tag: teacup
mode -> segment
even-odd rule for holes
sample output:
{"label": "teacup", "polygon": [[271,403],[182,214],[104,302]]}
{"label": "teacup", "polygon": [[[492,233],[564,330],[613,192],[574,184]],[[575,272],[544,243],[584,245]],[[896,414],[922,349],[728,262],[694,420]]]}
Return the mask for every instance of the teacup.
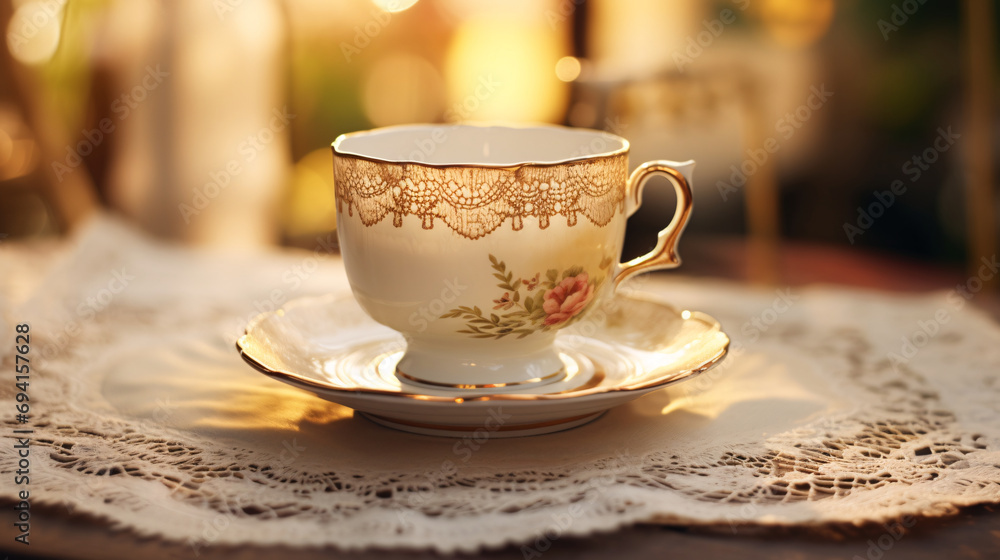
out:
{"label": "teacup", "polygon": [[[409,125],[340,135],[333,144],[338,236],[347,274],[356,300],[374,320],[403,334],[408,346],[396,367],[400,379],[459,390],[516,388],[555,381],[565,376],[564,365],[554,345],[558,330],[582,320],[630,276],[650,270],[676,267],[681,263],[675,248],[693,207],[688,175],[694,162],[650,161],[628,174],[628,141],[602,131],[550,126]],[[671,219],[651,253],[619,264],[627,218],[639,208],[645,181],[655,174],[667,177],[675,188],[678,202]]]}

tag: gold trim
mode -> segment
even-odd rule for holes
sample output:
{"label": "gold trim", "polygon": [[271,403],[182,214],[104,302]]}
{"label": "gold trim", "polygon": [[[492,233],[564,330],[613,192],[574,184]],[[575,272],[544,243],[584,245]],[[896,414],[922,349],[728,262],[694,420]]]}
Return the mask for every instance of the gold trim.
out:
{"label": "gold trim", "polygon": [[509,387],[533,384],[551,380],[561,375],[565,376],[565,368],[561,368],[552,374],[547,376],[530,379],[525,381],[506,383],[485,384],[481,385],[469,384],[452,384],[429,381],[405,373],[397,367],[395,373],[409,381],[431,386],[455,389],[488,389]]}
{"label": "gold trim", "polygon": [[677,200],[674,215],[670,223],[659,232],[656,246],[648,253],[620,265],[620,271],[613,281],[616,289],[627,278],[646,271],[680,267],[681,259],[677,251],[677,243],[687,224],[693,205],[693,197],[691,188],[684,175],[665,161],[650,161],[638,167],[627,180],[627,194],[636,210],[640,205],[644,186],[647,179],[657,174],[667,177],[675,188]]}
{"label": "gold trim", "polygon": [[294,373],[275,371],[264,366],[245,353],[237,346],[241,356],[251,367],[272,378],[314,392],[335,392],[347,395],[362,394],[443,403],[450,402],[458,404],[481,401],[524,401],[565,400],[593,395],[620,392],[633,392],[663,388],[698,375],[713,368],[724,359],[728,352],[728,340],[726,347],[710,360],[697,368],[670,373],[639,385],[586,389],[547,394],[496,394],[456,397],[448,397],[372,389],[360,387],[348,388],[335,387]]}
{"label": "gold trim", "polygon": [[573,161],[557,166],[542,167],[531,165],[515,167],[462,167],[434,168],[410,164],[373,162],[352,157],[334,157],[334,174],[336,208],[342,220],[354,219],[369,228],[389,219],[395,228],[402,228],[406,217],[418,219],[421,229],[432,230],[437,221],[463,237],[473,240],[482,238],[507,223],[515,231],[522,230],[530,219],[536,219],[538,229],[547,229],[554,218],[565,218],[567,226],[576,226],[582,217],[598,227],[606,227],[625,212],[628,154],[621,154],[595,161]]}
{"label": "gold trim", "polygon": [[[431,424],[391,418],[376,414],[358,411],[362,416],[373,418],[394,424],[423,429],[459,432],[473,432],[483,428],[483,426],[461,426],[437,424]],[[572,422],[590,417],[595,420],[607,411],[603,410],[595,413],[589,413],[572,417],[529,424],[509,425],[500,426],[488,431],[498,431],[502,432],[528,430],[554,426]]]}
{"label": "gold trim", "polygon": [[[395,125],[341,134],[330,145],[335,156],[364,160],[375,163],[413,165],[437,169],[460,168],[502,169],[515,170],[525,166],[540,167],[550,167],[573,163],[604,159],[628,153],[630,149],[630,142],[623,137],[606,131],[584,128],[568,127],[557,125],[530,125],[526,126],[453,124],[426,124]],[[612,138],[622,143],[622,147],[616,150],[603,152],[599,154],[575,156],[552,162],[526,161],[505,165],[499,165],[468,163],[456,163],[440,164],[416,161],[411,159],[396,159],[367,156],[352,152],[340,151],[339,146],[343,140],[353,137],[364,136],[379,132],[406,129],[422,129],[432,130],[442,128],[495,128],[528,130],[533,129],[556,129],[586,131]]]}
{"label": "gold trim", "polygon": [[565,390],[555,394],[569,393],[571,392],[587,390],[598,386],[605,380],[606,374],[603,370],[595,369],[593,374],[587,382],[577,387]]}
{"label": "gold trim", "polygon": [[[526,220],[536,219],[539,229],[546,229],[556,216],[565,218],[568,226],[576,226],[581,215],[598,227],[605,227],[624,212],[626,205],[626,179],[628,175],[628,141],[610,134],[622,147],[597,154],[568,157],[552,162],[523,161],[510,164],[430,164],[407,158],[384,158],[368,156],[340,149],[344,140],[358,136],[376,136],[384,130],[423,130],[418,126],[400,126],[341,135],[333,144],[335,196],[338,215],[345,219],[355,216],[367,228],[391,218],[394,228],[403,227],[403,219],[411,216],[419,220],[422,229],[433,229],[437,220],[456,233],[474,241],[491,233],[508,221],[514,232],[523,229]],[[568,127],[537,126],[533,127],[492,127],[497,129],[525,131],[559,129],[580,133]],[[588,131],[584,139],[600,139],[598,131]],[[466,125],[450,125],[451,129],[486,128]]]}
{"label": "gold trim", "polygon": [[[537,394],[502,393],[482,395],[470,395],[459,397],[448,397],[372,389],[360,387],[349,388],[335,387],[295,373],[273,370],[249,355],[245,349],[248,345],[247,334],[240,338],[235,345],[243,360],[253,368],[274,379],[314,392],[335,392],[347,395],[358,394],[411,399],[432,402],[461,404],[480,401],[521,401],[566,400],[586,396],[617,392],[635,392],[662,388],[701,374],[715,367],[727,356],[731,341],[714,318],[699,312],[688,312],[691,320],[697,320],[717,331],[717,335],[725,339],[721,349],[698,367],[687,370],[667,370],[658,377],[636,385],[626,385],[569,390],[561,393]],[[680,312],[653,295],[620,296],[661,306],[679,316]],[[246,329],[247,333],[272,313],[262,313],[250,321]],[[319,298],[304,298],[293,303],[297,305],[313,305],[318,299],[330,299],[330,295]]]}

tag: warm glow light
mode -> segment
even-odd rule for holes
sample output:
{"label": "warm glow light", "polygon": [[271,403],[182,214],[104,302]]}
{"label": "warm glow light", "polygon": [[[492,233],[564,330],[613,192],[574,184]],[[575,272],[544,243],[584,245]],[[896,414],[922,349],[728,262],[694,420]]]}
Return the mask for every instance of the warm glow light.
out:
{"label": "warm glow light", "polygon": [[295,43],[306,44],[318,37],[327,37],[345,34],[352,40],[356,31],[353,26],[358,25],[362,26],[373,18],[374,12],[370,3],[364,2],[333,2],[326,0],[288,0],[283,3],[287,7],[288,27],[295,30],[291,38]]}
{"label": "warm glow light", "polygon": [[386,12],[396,13],[404,11],[416,4],[418,0],[372,0],[373,3],[380,9]]}
{"label": "warm glow light", "polygon": [[13,141],[9,135],[0,127],[0,175],[2,175],[4,167],[10,160],[13,153]]}
{"label": "warm glow light", "polygon": [[834,10],[834,0],[765,0],[759,7],[762,20],[770,36],[783,45],[791,47],[804,47],[812,44],[826,33],[832,21]]}
{"label": "warm glow light", "polygon": [[429,122],[439,120],[444,107],[444,89],[441,76],[432,64],[422,57],[406,53],[395,53],[379,59],[364,78],[363,83],[362,101],[365,114],[372,123],[378,126],[417,122]]}
{"label": "warm glow light", "polygon": [[679,413],[703,420],[719,419],[718,425],[734,425],[739,430],[752,426],[770,433],[787,430],[789,426],[802,423],[824,411],[849,409],[854,405],[841,397],[818,368],[811,366],[806,358],[790,354],[775,359],[774,355],[748,352],[739,356],[729,356],[720,368],[685,383],[688,387],[675,392],[659,411],[661,415]]}
{"label": "warm glow light", "polygon": [[27,132],[23,122],[17,114],[7,107],[0,106],[0,181],[7,180],[26,175],[34,170],[38,163],[39,155],[37,145]]}
{"label": "warm glow light", "polygon": [[[535,0],[439,0],[435,3],[440,6],[443,10],[459,20],[466,20],[474,18],[501,18],[516,19],[522,21],[533,18],[544,17],[554,23],[565,20],[559,9],[546,2]],[[567,7],[559,6],[564,9],[569,9],[574,6]]]}
{"label": "warm glow light", "polygon": [[292,183],[285,206],[283,224],[286,235],[293,237],[308,235],[331,230],[336,227],[336,218],[334,193],[332,152],[328,146],[311,152],[295,164],[292,176]]}
{"label": "warm glow light", "polygon": [[[278,442],[285,433],[309,430],[318,426],[327,430],[336,421],[352,418],[352,410],[328,402],[293,387],[275,383],[265,376],[251,374],[241,363],[232,361],[228,345],[204,342],[195,344],[169,345],[122,356],[110,363],[104,380],[110,405],[123,414],[141,420],[162,421],[163,410],[168,410],[170,427],[181,430],[198,429],[204,433],[251,432],[259,438],[275,437]],[[133,374],[140,367],[151,376],[140,378]],[[169,409],[165,409],[163,403],[169,403]]]}
{"label": "warm glow light", "polygon": [[22,63],[35,65],[48,61],[54,54],[59,44],[61,32],[61,23],[65,1],[32,1],[20,5],[14,13],[9,23],[6,36],[8,48],[14,58]]}
{"label": "warm glow light", "polygon": [[[589,13],[588,44],[589,56],[601,61],[602,73],[616,76],[644,75],[654,68],[676,68],[673,54],[686,48],[688,38],[696,35],[702,29],[703,21],[718,17],[724,7],[738,13],[740,6],[754,6],[761,0],[713,2],[698,0],[673,1],[655,0],[630,0],[626,3],[616,0],[588,0],[586,4]],[[560,8],[570,3],[560,2]]]}
{"label": "warm glow light", "polygon": [[463,22],[456,31],[449,47],[446,64],[448,102],[445,117],[448,121],[485,120],[544,121],[553,122],[561,120],[567,97],[567,87],[557,79],[553,71],[553,63],[562,55],[564,46],[562,39],[542,18],[532,22],[506,18],[482,17]]}
{"label": "warm glow light", "polygon": [[556,76],[563,82],[571,82],[580,76],[581,69],[580,61],[576,58],[569,55],[558,60],[555,67]]}
{"label": "warm glow light", "polygon": [[7,180],[26,175],[34,170],[37,165],[39,156],[36,144],[33,139],[18,139],[11,142],[9,155],[6,160],[0,164],[0,180]]}

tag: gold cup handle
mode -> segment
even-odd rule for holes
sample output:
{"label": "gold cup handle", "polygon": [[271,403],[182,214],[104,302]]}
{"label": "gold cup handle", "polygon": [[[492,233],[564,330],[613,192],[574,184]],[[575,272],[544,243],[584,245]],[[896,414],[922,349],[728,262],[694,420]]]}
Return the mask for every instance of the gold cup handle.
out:
{"label": "gold cup handle", "polygon": [[619,270],[614,279],[614,288],[618,288],[622,282],[633,275],[652,270],[675,268],[682,263],[677,251],[677,244],[690,216],[693,205],[691,188],[686,177],[674,167],[693,169],[694,161],[672,162],[661,160],[656,160],[645,163],[637,168],[628,179],[626,195],[626,216],[631,216],[641,205],[643,188],[648,179],[657,174],[667,177],[674,187],[677,197],[677,202],[673,217],[667,227],[660,231],[655,248],[646,254],[619,265]]}

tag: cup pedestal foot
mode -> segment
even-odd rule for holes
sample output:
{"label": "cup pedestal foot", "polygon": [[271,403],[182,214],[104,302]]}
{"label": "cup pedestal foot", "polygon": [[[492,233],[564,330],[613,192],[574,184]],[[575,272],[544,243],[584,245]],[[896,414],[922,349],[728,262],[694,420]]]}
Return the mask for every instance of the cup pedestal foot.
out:
{"label": "cup pedestal foot", "polygon": [[396,375],[402,382],[419,384],[440,390],[451,389],[465,391],[481,389],[521,391],[559,381],[566,376],[566,368],[551,342],[543,344],[528,352],[521,350],[515,355],[503,352],[478,352],[473,349],[442,348],[432,344],[411,341],[396,367]]}

